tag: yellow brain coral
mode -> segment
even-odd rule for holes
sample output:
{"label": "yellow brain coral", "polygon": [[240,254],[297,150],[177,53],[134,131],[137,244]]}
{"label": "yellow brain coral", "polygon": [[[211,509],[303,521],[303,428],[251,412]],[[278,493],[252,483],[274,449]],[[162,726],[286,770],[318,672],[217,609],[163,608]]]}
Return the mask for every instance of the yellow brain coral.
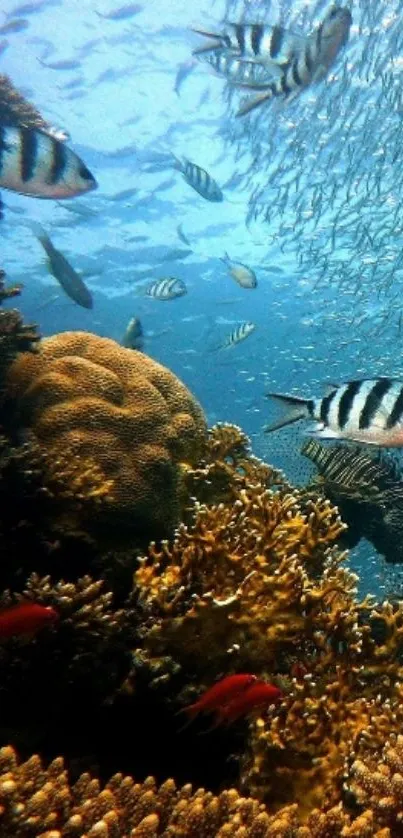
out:
{"label": "yellow brain coral", "polygon": [[121,347],[112,340],[84,332],[67,332],[42,340],[37,354],[22,353],[11,367],[8,376],[8,392],[19,426],[30,429],[49,454],[56,457],[67,452],[85,458],[92,458],[108,480],[113,480],[113,503],[108,506],[115,519],[141,532],[166,533],[177,523],[180,511],[181,468],[197,462],[203,450],[206,438],[206,427],[202,410],[187,388],[168,370],[142,353]]}

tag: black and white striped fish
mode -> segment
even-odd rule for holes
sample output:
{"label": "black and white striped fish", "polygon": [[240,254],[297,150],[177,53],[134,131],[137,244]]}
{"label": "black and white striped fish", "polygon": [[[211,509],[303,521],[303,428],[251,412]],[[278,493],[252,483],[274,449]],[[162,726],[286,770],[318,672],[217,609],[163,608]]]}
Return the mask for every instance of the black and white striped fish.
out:
{"label": "black and white striped fish", "polygon": [[236,326],[233,330],[217,348],[218,349],[226,349],[230,348],[244,340],[254,331],[256,327],[254,323],[247,321],[245,321]]}
{"label": "black and white striped fish", "polygon": [[403,447],[403,381],[386,378],[355,380],[333,388],[322,398],[305,399],[281,394],[269,393],[268,397],[273,398],[285,405],[288,409],[282,419],[265,428],[265,432],[271,432],[304,418],[311,418],[317,423],[310,432],[313,436],[325,439],[341,439],[387,447]]}
{"label": "black and white striped fish", "polygon": [[208,63],[218,75],[223,76],[231,84],[239,86],[246,86],[251,89],[267,89],[267,85],[273,81],[273,71],[262,65],[262,64],[240,58],[224,50],[216,50],[204,56],[204,61]]}
{"label": "black and white striped fish", "polygon": [[304,49],[294,55],[290,63],[285,66],[283,73],[268,84],[266,91],[245,101],[236,115],[240,116],[245,115],[272,98],[282,96],[288,100],[292,100],[305,88],[323,79],[348,39],[352,18],[350,11],[346,8],[338,7],[331,7],[321,24],[317,28],[308,38]]}
{"label": "black and white striped fish", "polygon": [[203,59],[211,52],[223,51],[246,60],[263,64],[276,64],[281,67],[285,67],[297,53],[302,52],[306,45],[307,37],[292,32],[279,25],[272,26],[261,23],[228,23],[222,33],[213,33],[198,29],[191,30],[210,39],[208,43],[194,50],[192,54]]}
{"label": "black and white striped fish", "polygon": [[165,301],[180,297],[187,293],[187,289],[185,284],[182,280],[172,277],[160,279],[148,287],[146,291],[147,295],[156,299]]}
{"label": "black and white striped fish", "polygon": [[196,164],[185,158],[181,159],[175,157],[174,167],[183,174],[185,181],[199,194],[205,199],[212,202],[222,202],[224,197],[220,188],[214,179],[210,176],[208,172]]}
{"label": "black and white striped fish", "polygon": [[61,141],[42,131],[21,126],[5,126],[0,123],[0,188],[5,188],[29,196],[48,199],[69,198],[85,193],[97,187],[96,180],[80,158]]}

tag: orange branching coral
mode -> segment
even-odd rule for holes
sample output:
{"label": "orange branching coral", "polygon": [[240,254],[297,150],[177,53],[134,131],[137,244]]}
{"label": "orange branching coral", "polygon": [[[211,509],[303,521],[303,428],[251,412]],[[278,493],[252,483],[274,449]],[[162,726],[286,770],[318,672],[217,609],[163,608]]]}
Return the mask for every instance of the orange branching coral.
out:
{"label": "orange branching coral", "polygon": [[[241,788],[276,808],[297,803],[299,823],[307,822],[316,806],[324,811],[341,803],[345,765],[353,749],[358,758],[379,747],[403,720],[402,698],[403,606],[373,606],[370,597],[361,602],[356,599],[356,576],[343,567],[346,556],[333,546],[344,529],[336,508],[321,496],[277,484],[276,491],[258,483],[244,487],[235,481],[236,502],[212,506],[196,504],[194,524],[180,527],[173,544],[152,545],[135,575],[135,584],[145,616],[142,653],[160,661],[170,655],[200,690],[224,674],[240,671],[255,673],[279,684],[285,695],[280,705],[251,722],[240,775]],[[190,702],[190,691],[183,690],[176,700]]]}
{"label": "orange branching coral", "polygon": [[291,648],[304,636],[311,638],[328,623],[334,628],[335,598],[337,593],[351,590],[357,580],[340,567],[341,559],[330,547],[344,527],[336,511],[326,500],[316,501],[286,491],[274,492],[258,484],[239,491],[236,503],[208,507],[197,505],[195,523],[190,527],[181,526],[172,547],[164,542],[160,551],[152,544],[149,559],[143,559],[134,579],[142,606],[152,617],[152,626],[146,631],[145,644],[158,655],[168,653],[190,669],[205,672],[208,667],[210,677],[228,667],[228,653],[232,654],[235,666],[260,671],[272,668],[280,649]]}
{"label": "orange branching coral", "polygon": [[186,467],[197,462],[202,452],[206,437],[205,423],[201,408],[183,384],[169,371],[142,353],[123,348],[111,340],[83,332],[68,332],[43,340],[36,356],[24,354],[18,358],[9,371],[8,381],[12,412],[20,426],[30,429],[49,456],[59,460],[68,451],[73,455],[94,461],[107,480],[113,480],[113,501],[109,506],[109,516],[105,513],[102,517],[138,533],[169,534],[179,519],[182,474]]}
{"label": "orange branching coral", "polygon": [[204,455],[195,468],[188,470],[185,483],[188,495],[194,496],[201,502],[217,503],[221,501],[231,501],[235,500],[240,489],[252,484],[257,484],[273,487],[278,486],[290,488],[281,472],[264,463],[252,454],[249,439],[238,426],[227,423],[218,423],[209,430],[208,441]]}
{"label": "orange branching coral", "polygon": [[151,776],[141,784],[136,784],[131,777],[117,774],[101,789],[99,782],[88,774],[82,774],[74,785],[70,785],[62,758],[57,758],[45,769],[36,755],[20,765],[11,746],[0,749],[0,826],[2,838],[102,838],[193,838],[390,838],[389,829],[376,829],[372,812],[368,810],[354,820],[338,806],[326,813],[313,812],[306,827],[298,825],[296,806],[288,806],[272,816],[258,801],[240,796],[235,789],[229,789],[216,796],[202,789],[194,791],[189,784],[178,789],[173,780],[168,780],[159,787]]}
{"label": "orange branching coral", "polygon": [[390,827],[392,836],[403,835],[403,735],[393,734],[386,743],[382,749],[354,761],[346,781],[346,790],[353,795],[360,806],[369,806],[374,812],[378,823]]}

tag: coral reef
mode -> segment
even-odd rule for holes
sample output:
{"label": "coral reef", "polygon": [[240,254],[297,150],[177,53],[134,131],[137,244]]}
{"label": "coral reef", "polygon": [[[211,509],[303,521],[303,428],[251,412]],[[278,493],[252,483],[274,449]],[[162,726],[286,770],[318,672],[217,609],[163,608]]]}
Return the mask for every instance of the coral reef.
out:
{"label": "coral reef", "polygon": [[191,785],[177,788],[172,778],[159,787],[151,776],[139,785],[130,777],[117,774],[101,789],[99,782],[88,774],[82,774],[74,785],[70,785],[62,758],[57,758],[45,769],[37,755],[20,764],[12,747],[0,749],[0,825],[3,838],[17,838],[23,835],[27,838],[113,838],[158,838],[267,838],[376,838],[390,838],[389,829],[376,829],[373,814],[370,810],[353,819],[338,806],[326,813],[313,811],[306,826],[301,828],[296,817],[296,807],[288,806],[272,816],[258,801],[240,796],[234,788],[215,796],[201,788],[193,792]]}
{"label": "coral reef", "polygon": [[352,764],[346,784],[347,791],[354,796],[358,805],[372,809],[378,823],[390,828],[392,835],[401,835],[403,831],[403,735],[394,733],[381,749],[370,754],[363,759],[355,759]]}
{"label": "coral reef", "polygon": [[91,458],[109,481],[113,481],[113,499],[97,523],[109,526],[112,521],[115,526],[145,535],[161,536],[170,534],[180,518],[180,505],[182,474],[201,457],[206,438],[205,421],[200,407],[182,383],[169,371],[143,354],[123,348],[111,340],[83,332],[67,332],[42,341],[36,355],[21,354],[10,368],[8,376],[9,410],[20,427],[30,430],[33,438],[41,444],[50,457],[60,458],[66,450],[81,458]]}
{"label": "coral reef", "polygon": [[343,538],[346,546],[351,547],[355,546],[361,538],[366,538],[389,563],[403,563],[403,480],[395,462],[390,458],[365,452],[358,446],[339,445],[328,447],[312,439],[304,443],[300,452],[317,465],[323,491],[338,508],[344,522],[349,526]]}
{"label": "coral reef", "polygon": [[[6,371],[14,358],[18,352],[34,350],[40,338],[39,333],[34,325],[28,325],[23,323],[22,317],[18,311],[13,309],[0,309],[0,403],[4,395],[4,382]],[[0,305],[5,300],[18,296],[21,292],[21,286],[5,287],[5,272],[0,269]]]}
{"label": "coral reef", "polygon": [[28,128],[41,130],[48,134],[51,130],[51,126],[43,118],[37,109],[30,103],[23,96],[14,86],[10,78],[6,75],[0,73],[0,120],[3,125],[20,125]]}
{"label": "coral reef", "polygon": [[[323,473],[322,482],[296,490],[281,473],[252,456],[248,439],[237,426],[219,424],[207,433],[201,408],[175,376],[143,354],[87,333],[66,333],[42,341],[33,353],[37,335],[23,327],[18,315],[8,344],[4,336],[4,392],[1,404],[0,471],[0,553],[0,610],[22,600],[53,607],[60,618],[33,637],[0,637],[0,743],[11,742],[24,757],[36,750],[42,754],[19,763],[11,747],[0,751],[0,834],[6,838],[108,838],[174,838],[393,838],[402,834],[403,774],[403,604],[357,599],[356,582],[340,544],[346,533],[343,501],[357,495],[370,511],[380,508],[383,525],[399,499],[399,477],[391,467],[357,451],[305,449]],[[198,736],[203,717],[179,733],[178,713],[222,677],[246,672],[281,689],[281,700],[269,707],[255,709],[229,727]],[[131,575],[119,576],[119,556]],[[117,770],[133,774],[139,782],[119,774],[107,780]],[[83,766],[102,776],[100,780],[82,772]],[[11,294],[1,287],[0,298]]]}

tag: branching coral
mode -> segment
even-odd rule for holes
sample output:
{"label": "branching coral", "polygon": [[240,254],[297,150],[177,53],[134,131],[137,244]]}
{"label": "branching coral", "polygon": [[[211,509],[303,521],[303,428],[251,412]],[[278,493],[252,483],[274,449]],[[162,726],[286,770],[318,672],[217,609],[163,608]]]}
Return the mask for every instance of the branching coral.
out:
{"label": "branching coral", "polygon": [[274,492],[257,485],[239,491],[238,501],[231,505],[197,506],[195,524],[190,528],[181,526],[172,548],[165,543],[160,551],[151,546],[149,559],[144,559],[135,577],[142,606],[152,617],[152,626],[146,633],[146,646],[159,654],[167,651],[191,669],[210,668],[210,674],[222,671],[228,663],[228,651],[232,650],[236,667],[252,667],[253,671],[272,668],[280,648],[294,646],[303,632],[313,638],[315,628],[320,626],[318,612],[331,613],[336,593],[351,589],[355,582],[340,566],[340,558],[329,549],[343,527],[336,511],[325,501],[300,500],[297,493]]}
{"label": "branching coral", "polygon": [[217,797],[201,789],[193,791],[189,784],[178,789],[172,779],[158,787],[151,776],[142,784],[137,784],[129,777],[116,774],[101,791],[99,782],[84,773],[73,786],[69,785],[62,758],[57,758],[45,769],[37,755],[20,765],[12,748],[8,747],[0,750],[0,823],[2,838],[84,838],[125,838],[198,838],[355,838],[390,838],[389,829],[375,829],[372,811],[365,812],[354,821],[338,807],[326,813],[313,812],[307,825],[299,827],[295,807],[289,806],[272,816],[257,800],[241,797],[235,789],[224,791]]}
{"label": "branching coral", "polygon": [[118,523],[132,532],[169,534],[179,519],[182,473],[191,463],[196,463],[202,452],[206,436],[205,421],[200,407],[182,383],[170,372],[143,354],[123,348],[111,340],[82,332],[69,332],[42,341],[39,352],[35,357],[25,354],[19,357],[10,369],[8,378],[10,399],[19,425],[30,429],[49,455],[58,458],[67,451],[82,458],[92,458],[107,479],[114,482],[112,504],[102,517],[103,523]]}
{"label": "branching coral", "polygon": [[188,469],[185,478],[185,487],[188,496],[194,496],[201,502],[217,503],[221,501],[231,501],[235,500],[240,489],[256,483],[273,487],[278,486],[290,488],[283,474],[264,463],[252,454],[249,439],[238,426],[227,423],[218,423],[209,430],[207,446],[203,455],[196,467]]}
{"label": "branching coral", "polygon": [[[274,681],[285,691],[282,703],[273,711],[252,720],[240,778],[243,789],[275,807],[298,803],[299,823],[309,818],[315,806],[326,810],[340,803],[346,761],[353,747],[358,757],[378,747],[403,721],[400,680],[403,676],[403,621],[401,608],[387,604],[373,606],[370,599],[356,601],[356,577],[343,566],[346,557],[332,546],[345,529],[335,508],[319,494],[293,490],[278,480],[274,490],[264,483],[242,486],[237,473],[231,486],[238,500],[213,506],[196,504],[194,524],[180,527],[173,545],[151,546],[148,557],[142,559],[135,577],[140,606],[144,609],[143,648],[152,660],[170,656],[201,687],[232,671],[249,671]],[[237,468],[236,459],[228,465],[228,481]],[[189,690],[177,698],[189,703]]]}
{"label": "branching coral", "polygon": [[346,781],[346,788],[349,793],[353,794],[358,804],[362,806],[369,807],[373,810],[378,823],[390,827],[392,836],[399,836],[403,834],[403,736],[393,734],[381,750],[354,761]]}

